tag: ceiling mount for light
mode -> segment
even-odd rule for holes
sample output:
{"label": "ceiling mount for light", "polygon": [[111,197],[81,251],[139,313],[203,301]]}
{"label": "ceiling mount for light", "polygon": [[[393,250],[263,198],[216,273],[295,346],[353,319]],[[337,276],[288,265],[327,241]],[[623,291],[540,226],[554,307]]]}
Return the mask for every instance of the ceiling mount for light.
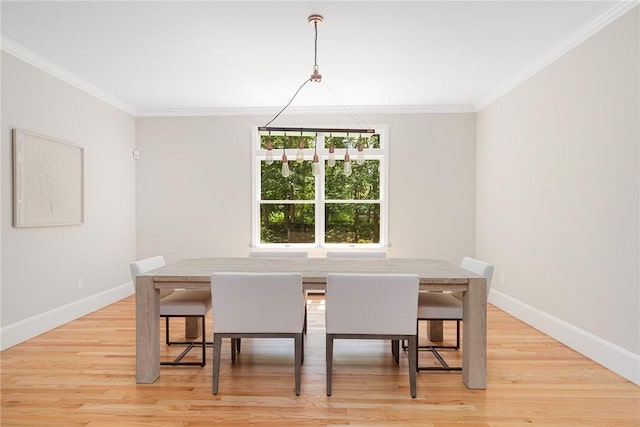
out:
{"label": "ceiling mount for light", "polygon": [[317,14],[313,14],[308,17],[308,21],[311,25],[316,26],[319,24],[322,24],[324,19],[322,15]]}

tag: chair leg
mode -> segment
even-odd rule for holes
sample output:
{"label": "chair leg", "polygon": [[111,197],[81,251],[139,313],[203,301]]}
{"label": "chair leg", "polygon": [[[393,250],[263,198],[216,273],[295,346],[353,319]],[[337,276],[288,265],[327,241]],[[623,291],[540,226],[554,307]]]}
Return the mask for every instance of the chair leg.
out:
{"label": "chair leg", "polygon": [[[409,350],[408,342],[406,343],[404,339],[402,340],[401,341],[401,348],[406,351],[407,350]],[[416,322],[416,336],[419,344],[419,325],[420,319],[417,319]]]}
{"label": "chair leg", "polygon": [[303,332],[305,334],[307,334],[307,305],[305,300],[304,311],[304,315]]}
{"label": "chair leg", "polygon": [[201,316],[202,326],[202,362],[201,366],[204,367],[206,364],[206,333],[205,316]]}
{"label": "chair leg", "polygon": [[169,329],[170,331],[169,322],[169,317],[165,317],[165,344],[168,346],[170,346]]}
{"label": "chair leg", "polygon": [[417,359],[417,335],[415,336],[411,336],[408,341],[409,349],[408,353],[409,357],[409,369],[410,385],[410,389],[411,397],[414,398],[416,397],[416,387]]}
{"label": "chair leg", "polygon": [[398,364],[399,364],[399,340],[392,340],[392,344],[391,342],[392,347],[392,351],[395,363]]}
{"label": "chair leg", "polygon": [[[460,320],[456,320],[456,346],[436,346],[432,345],[422,346],[416,345],[415,353],[416,355],[416,371],[461,371],[462,367],[453,367],[448,364],[440,354],[437,349],[451,349],[460,350]],[[441,367],[420,367],[418,363],[418,353],[420,349],[425,349],[431,351],[436,360],[440,363]],[[417,338],[419,341],[419,328],[417,328]],[[418,319],[418,325],[420,320],[428,320],[426,319]]]}
{"label": "chair leg", "polygon": [[303,346],[302,342],[303,338],[303,333],[297,334],[294,339],[295,343],[295,366],[294,370],[295,374],[295,392],[296,396],[300,396],[300,385],[301,367],[303,355],[302,356],[303,350]]}
{"label": "chair leg", "polygon": [[[231,357],[232,363],[235,363],[236,361],[236,356],[237,342],[235,338],[231,338],[231,346],[230,344],[231,352]],[[215,347],[215,342],[214,345]]]}
{"label": "chair leg", "polygon": [[213,358],[213,369],[212,390],[212,394],[216,395],[218,392],[219,373],[220,361],[220,355],[222,340],[219,335],[214,335]]}
{"label": "chair leg", "polygon": [[333,336],[327,333],[326,338],[326,388],[327,388],[326,392],[327,396],[331,396],[332,392],[332,370],[333,348]]}
{"label": "chair leg", "polygon": [[[204,367],[206,364],[206,345],[210,345],[214,343],[206,343],[206,337],[205,316],[199,316],[202,322],[202,342],[188,341],[170,341],[169,331],[170,327],[169,326],[170,316],[163,316],[165,319],[166,330],[165,334],[165,338],[167,346],[176,345],[183,345],[187,347],[171,362],[161,362],[161,366],[197,366]],[[194,347],[202,346],[201,362],[182,362],[182,359],[194,348]]]}
{"label": "chair leg", "polygon": [[[415,360],[416,362],[415,369],[417,373],[420,370],[418,360],[419,362],[419,326],[420,320],[419,318],[416,322],[416,345],[414,349],[410,348],[410,346],[407,347],[409,352],[413,352],[415,356]],[[411,361],[411,356],[410,359]]]}
{"label": "chair leg", "polygon": [[236,341],[236,352],[239,353],[240,353],[241,349],[241,338],[237,338]]}

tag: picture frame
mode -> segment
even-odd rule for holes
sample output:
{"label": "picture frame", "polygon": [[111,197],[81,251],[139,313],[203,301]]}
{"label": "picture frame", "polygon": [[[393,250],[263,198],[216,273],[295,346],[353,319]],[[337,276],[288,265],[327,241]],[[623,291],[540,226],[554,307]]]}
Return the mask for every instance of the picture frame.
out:
{"label": "picture frame", "polygon": [[21,129],[12,129],[13,155],[13,224],[15,228],[79,225],[84,223],[84,148],[78,145]]}

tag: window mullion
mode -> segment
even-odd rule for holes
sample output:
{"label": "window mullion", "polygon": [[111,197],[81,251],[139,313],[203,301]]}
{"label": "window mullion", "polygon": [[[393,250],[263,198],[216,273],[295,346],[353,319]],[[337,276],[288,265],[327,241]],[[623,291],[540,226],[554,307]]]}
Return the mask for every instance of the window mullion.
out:
{"label": "window mullion", "polygon": [[316,180],[316,193],[315,197],[316,203],[315,215],[316,225],[316,235],[315,242],[316,246],[323,247],[325,242],[324,234],[325,226],[325,217],[324,196],[325,188],[324,190],[325,178],[325,166],[324,157],[325,135],[321,136],[318,136],[318,142],[322,150],[320,150],[319,159],[320,172]]}

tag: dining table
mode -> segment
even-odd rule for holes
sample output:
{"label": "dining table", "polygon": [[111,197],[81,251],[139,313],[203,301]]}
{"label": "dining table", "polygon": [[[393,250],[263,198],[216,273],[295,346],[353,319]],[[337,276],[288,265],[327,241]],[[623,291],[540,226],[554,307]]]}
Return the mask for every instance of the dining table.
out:
{"label": "dining table", "polygon": [[420,258],[331,258],[311,257],[307,258],[277,257],[205,257],[185,259],[137,276],[135,284],[136,302],[136,382],[146,384],[155,382],[160,377],[160,339],[159,310],[161,289],[208,289],[211,285],[211,274],[215,272],[294,272],[302,274],[303,291],[325,291],[327,275],[333,273],[375,274],[415,274],[419,276],[419,291],[449,291],[462,293],[463,309],[462,382],[470,389],[485,389],[487,356],[486,341],[486,321],[487,287],[485,278],[446,261]]}

